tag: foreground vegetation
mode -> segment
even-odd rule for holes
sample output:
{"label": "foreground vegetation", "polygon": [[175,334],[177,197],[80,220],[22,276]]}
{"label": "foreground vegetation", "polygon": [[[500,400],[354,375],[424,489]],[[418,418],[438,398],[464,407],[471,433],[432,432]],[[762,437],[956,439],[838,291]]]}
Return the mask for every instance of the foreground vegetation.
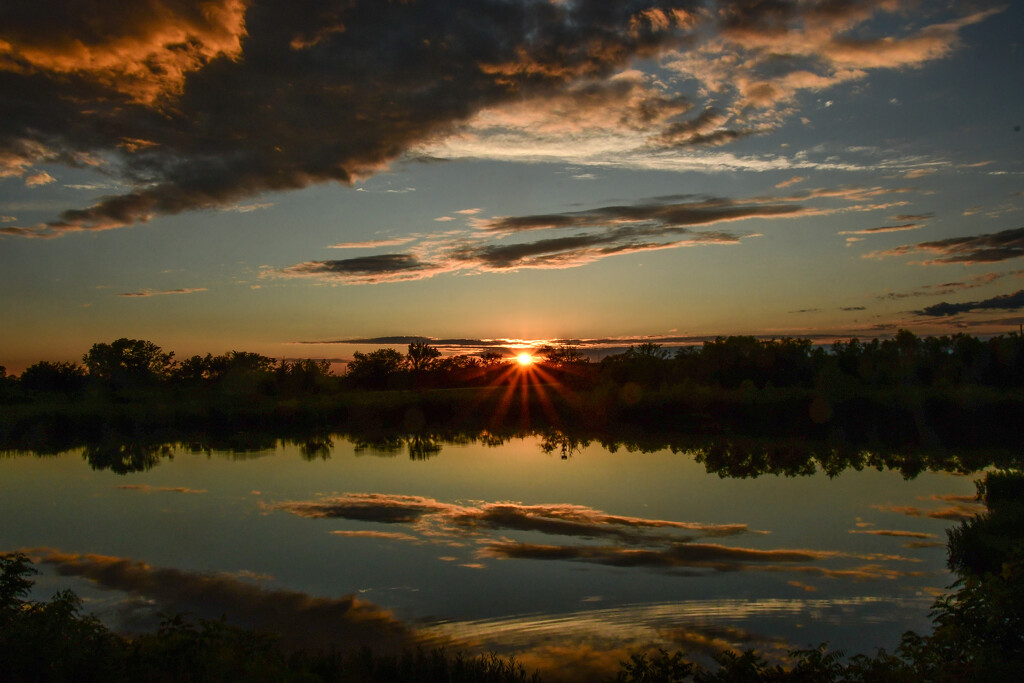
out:
{"label": "foreground vegetation", "polygon": [[[528,672],[513,659],[490,655],[468,656],[439,650],[392,655],[376,654],[366,648],[353,652],[286,649],[276,636],[233,627],[222,621],[193,621],[180,615],[166,618],[157,632],[130,637],[117,636],[94,617],[83,613],[80,599],[66,590],[43,602],[28,599],[34,569],[25,554],[0,555],[0,681],[150,681],[187,682],[218,681],[495,682],[540,681],[540,675]],[[689,660],[685,652],[637,652],[607,677],[622,683],[665,683],[690,680],[699,683],[734,681],[817,682],[1011,681],[1024,667],[1024,473],[991,471],[978,485],[978,494],[988,511],[948,531],[948,565],[958,577],[950,592],[933,605],[931,634],[906,633],[894,651],[848,657],[825,646],[793,651],[787,663],[771,663],[755,652],[723,651],[716,656],[717,668],[707,669]],[[572,672],[546,671],[544,681],[572,679]]]}
{"label": "foreground vegetation", "polygon": [[523,368],[493,352],[444,358],[426,342],[413,342],[405,355],[391,348],[355,354],[344,375],[334,375],[324,360],[278,360],[238,350],[218,356],[195,356],[179,361],[150,341],[126,339],[93,345],[80,363],[40,361],[13,378],[0,371],[0,448],[31,448],[48,434],[90,442],[111,431],[144,437],[165,430],[240,432],[271,423],[283,431],[316,429],[351,433],[558,429],[612,437],[623,433],[745,435],[804,438],[869,446],[956,448],[971,447],[1016,448],[1024,415],[1024,337],[1014,334],[983,340],[967,335],[920,338],[903,330],[892,339],[839,342],[826,349],[803,339],[758,340],[752,337],[722,338],[672,353],[655,343],[643,344],[591,364],[575,346],[547,347],[535,351],[537,363]]}

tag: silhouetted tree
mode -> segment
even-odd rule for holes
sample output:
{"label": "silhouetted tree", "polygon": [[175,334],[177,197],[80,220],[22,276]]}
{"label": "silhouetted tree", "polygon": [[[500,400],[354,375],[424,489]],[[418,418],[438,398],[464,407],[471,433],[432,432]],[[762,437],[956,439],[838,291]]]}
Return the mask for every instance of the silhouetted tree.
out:
{"label": "silhouetted tree", "polygon": [[557,346],[545,345],[538,349],[537,355],[542,356],[547,364],[558,366],[564,366],[587,363],[588,359],[577,346],[571,345],[561,345]]}
{"label": "silhouetted tree", "polygon": [[504,358],[501,353],[489,350],[481,353],[480,358],[483,364],[488,366],[500,363],[504,360]]}
{"label": "silhouetted tree", "polygon": [[408,351],[406,357],[406,362],[410,370],[414,372],[421,372],[429,369],[441,355],[440,351],[425,342],[413,342],[408,345]]}
{"label": "silhouetted tree", "polygon": [[151,341],[122,338],[109,344],[101,343],[96,344],[82,357],[90,377],[100,381],[116,389],[150,385],[168,376],[173,366],[173,352],[165,353]]}
{"label": "silhouetted tree", "polygon": [[23,390],[30,393],[62,393],[70,395],[79,392],[84,387],[86,376],[84,368],[76,363],[68,362],[56,362],[40,361],[25,369],[18,379]]}
{"label": "silhouetted tree", "polygon": [[291,361],[282,360],[275,371],[275,376],[280,391],[292,395],[309,395],[322,393],[328,391],[331,387],[334,377],[330,371],[330,364],[328,360],[303,359]]}
{"label": "silhouetted tree", "polygon": [[404,362],[404,356],[399,352],[393,349],[382,348],[368,353],[355,352],[353,360],[348,363],[346,378],[356,386],[368,388],[385,388],[389,382],[393,378],[402,370]]}

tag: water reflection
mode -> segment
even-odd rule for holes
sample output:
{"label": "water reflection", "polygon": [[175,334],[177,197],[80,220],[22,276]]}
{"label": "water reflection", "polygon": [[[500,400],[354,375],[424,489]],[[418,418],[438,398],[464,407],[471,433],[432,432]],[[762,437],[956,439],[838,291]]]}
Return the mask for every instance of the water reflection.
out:
{"label": "water reflection", "polygon": [[239,460],[271,454],[280,447],[297,446],[304,460],[329,460],[338,439],[351,442],[357,455],[394,457],[404,452],[412,461],[423,461],[439,456],[447,445],[479,444],[486,447],[500,447],[512,440],[538,435],[540,451],[567,460],[579,455],[595,441],[609,452],[651,453],[663,450],[689,454],[709,472],[724,478],[753,478],[765,475],[809,476],[821,471],[832,478],[847,470],[897,470],[906,478],[914,478],[924,471],[970,473],[990,467],[1012,468],[1024,465],[1024,454],[990,449],[949,449],[867,447],[843,442],[820,442],[796,438],[760,438],[737,436],[662,436],[572,432],[549,430],[541,432],[453,431],[448,432],[406,431],[337,432],[321,430],[283,434],[259,429],[223,432],[162,432],[145,436],[108,429],[92,438],[69,439],[66,435],[34,433],[28,443],[3,443],[0,456],[30,455],[51,456],[82,447],[85,460],[95,469],[123,474],[149,470],[172,456],[176,447],[210,456],[215,453]]}

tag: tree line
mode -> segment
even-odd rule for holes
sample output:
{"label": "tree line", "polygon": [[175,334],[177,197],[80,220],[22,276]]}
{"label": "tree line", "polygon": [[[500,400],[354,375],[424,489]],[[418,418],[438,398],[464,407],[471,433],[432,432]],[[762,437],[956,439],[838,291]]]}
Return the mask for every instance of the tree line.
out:
{"label": "tree line", "polygon": [[[1001,389],[1024,388],[1024,337],[1017,334],[1001,335],[985,340],[967,334],[921,337],[903,329],[890,339],[836,341],[830,346],[815,345],[807,338],[760,339],[752,336],[719,337],[702,345],[670,349],[649,341],[592,363],[575,345],[544,346],[534,351],[538,372],[523,371],[532,382],[557,382],[581,389],[610,385],[662,388],[683,385],[756,389],[792,387],[836,389],[983,386]],[[389,347],[355,354],[342,375],[332,373],[329,361],[313,359],[280,360],[244,350],[217,355],[196,355],[180,360],[151,341],[124,338],[91,346],[80,362],[38,361],[13,378],[0,366],[0,395],[7,400],[57,394],[72,397],[88,394],[123,395],[166,388],[214,390],[227,395],[297,396],[360,389],[370,390],[480,386],[523,379],[509,371],[512,360],[495,351],[445,356],[428,342],[412,342],[404,353]]]}

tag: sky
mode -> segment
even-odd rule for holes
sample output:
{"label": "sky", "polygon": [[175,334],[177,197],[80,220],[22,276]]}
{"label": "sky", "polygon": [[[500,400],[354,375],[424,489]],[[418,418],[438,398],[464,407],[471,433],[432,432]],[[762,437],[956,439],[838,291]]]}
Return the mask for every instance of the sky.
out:
{"label": "sky", "polygon": [[586,347],[687,343],[718,335],[800,336],[816,339],[885,337],[904,327],[918,334],[996,334],[1020,330],[1024,306],[1024,5],[1014,2],[923,0],[495,0],[459,1],[140,0],[129,9],[97,0],[53,0],[43,12],[36,3],[11,0],[0,5],[0,363],[13,373],[39,360],[79,360],[92,344],[124,337],[151,340],[179,357],[238,349],[284,358],[351,358],[351,353],[426,336],[450,353],[518,340],[572,340]]}

